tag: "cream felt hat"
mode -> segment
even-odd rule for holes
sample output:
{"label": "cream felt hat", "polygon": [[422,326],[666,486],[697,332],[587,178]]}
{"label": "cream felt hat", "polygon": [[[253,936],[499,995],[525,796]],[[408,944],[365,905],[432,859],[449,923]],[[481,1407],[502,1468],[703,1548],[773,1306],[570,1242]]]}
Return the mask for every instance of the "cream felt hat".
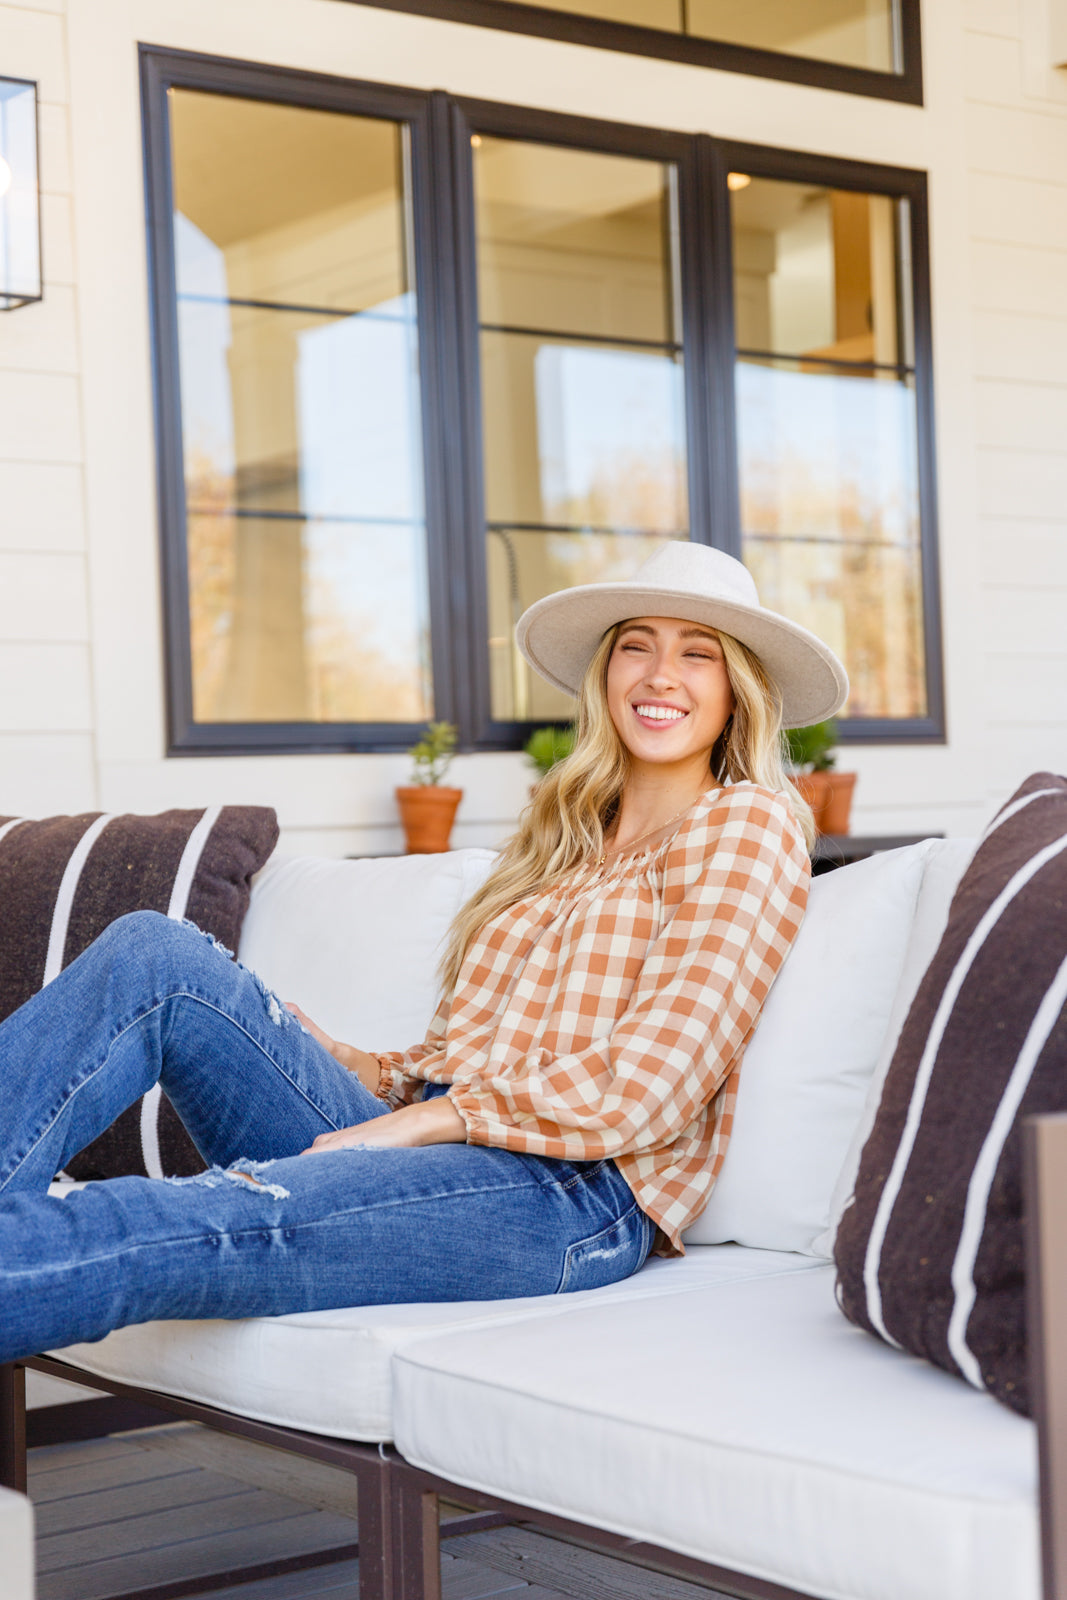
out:
{"label": "cream felt hat", "polygon": [[717,549],[673,539],[648,558],[629,580],[577,586],[549,595],[530,606],[516,624],[516,641],[524,657],[543,679],[568,693],[575,693],[604,633],[617,623],[638,616],[677,617],[725,632],[751,648],[781,692],[784,728],[802,726],[827,719],[842,708],[848,693],[848,676],[834,652],[811,632],[760,605],[754,580],[742,562]]}

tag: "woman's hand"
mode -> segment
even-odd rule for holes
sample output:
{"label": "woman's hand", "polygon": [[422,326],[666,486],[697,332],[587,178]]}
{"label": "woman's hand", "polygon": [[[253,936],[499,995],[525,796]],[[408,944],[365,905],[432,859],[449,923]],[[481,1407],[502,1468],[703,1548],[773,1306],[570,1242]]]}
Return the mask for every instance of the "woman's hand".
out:
{"label": "woman's hand", "polygon": [[462,1117],[446,1094],[428,1100],[411,1104],[362,1124],[320,1135],[303,1154],[323,1152],[351,1147],[396,1148],[422,1146],[439,1143],[466,1143],[466,1126]]}
{"label": "woman's hand", "polygon": [[347,1070],[357,1075],[361,1083],[372,1093],[377,1093],[380,1075],[380,1066],[376,1057],[355,1047],[332,1039],[293,1002],[286,1002],[286,1007],[312,1036],[321,1045]]}

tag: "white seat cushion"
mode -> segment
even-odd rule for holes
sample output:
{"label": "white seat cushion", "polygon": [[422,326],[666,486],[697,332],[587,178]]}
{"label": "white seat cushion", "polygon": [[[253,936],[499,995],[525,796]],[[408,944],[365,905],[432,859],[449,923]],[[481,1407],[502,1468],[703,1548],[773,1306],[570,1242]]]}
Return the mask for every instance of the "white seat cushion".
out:
{"label": "white seat cushion", "polygon": [[1040,1600],[1034,1426],[955,1378],[882,1345],[845,1322],[833,1301],[833,1268],[718,1285],[619,1308],[589,1306],[552,1321],[421,1341],[399,1351],[395,1360],[395,1440],[406,1459],[451,1480],[832,1600]]}
{"label": "white seat cushion", "polygon": [[263,1421],[348,1439],[378,1441],[392,1438],[392,1355],[414,1340],[432,1335],[554,1317],[581,1305],[629,1303],[764,1275],[813,1268],[804,1257],[732,1247],[693,1248],[684,1259],[651,1259],[638,1274],[618,1285],[573,1294],[490,1301],[367,1307],[257,1319],[155,1322],[121,1329],[98,1342],[81,1344],[52,1353],[100,1376],[206,1403]]}

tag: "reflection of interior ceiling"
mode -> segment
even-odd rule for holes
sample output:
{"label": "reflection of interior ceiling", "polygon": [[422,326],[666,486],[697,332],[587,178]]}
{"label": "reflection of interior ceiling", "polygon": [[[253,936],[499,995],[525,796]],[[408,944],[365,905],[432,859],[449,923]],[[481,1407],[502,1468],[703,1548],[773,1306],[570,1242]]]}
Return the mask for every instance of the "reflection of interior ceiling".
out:
{"label": "reflection of interior ceiling", "polygon": [[199,92],[172,90],[169,96],[174,164],[175,206],[221,248],[311,216],[359,203],[379,204],[385,194],[392,198],[400,184],[398,127],[391,122]]}
{"label": "reflection of interior ceiling", "polygon": [[731,194],[732,213],[735,229],[755,229],[771,233],[781,232],[795,222],[811,203],[824,200],[828,190],[799,183],[773,181],[762,178]]}
{"label": "reflection of interior ceiling", "polygon": [[885,28],[890,9],[889,0],[699,0],[698,17],[700,30],[720,39],[760,47],[781,50],[800,47],[814,35],[856,23],[863,24],[871,17]]}
{"label": "reflection of interior ceiling", "polygon": [[530,239],[563,232],[574,224],[598,220],[624,220],[628,226],[651,227],[655,232],[661,228],[666,174],[662,163],[517,141],[485,138],[475,153],[475,187],[479,211],[492,214],[491,232],[497,239]]}

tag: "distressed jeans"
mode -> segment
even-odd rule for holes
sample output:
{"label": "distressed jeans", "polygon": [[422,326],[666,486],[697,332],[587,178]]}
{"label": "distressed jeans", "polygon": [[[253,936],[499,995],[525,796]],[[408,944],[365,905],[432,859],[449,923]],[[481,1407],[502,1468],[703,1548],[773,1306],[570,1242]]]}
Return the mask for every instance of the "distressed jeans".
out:
{"label": "distressed jeans", "polygon": [[[570,1162],[463,1144],[384,1150],[367,1147],[301,1155],[318,1134],[381,1116],[388,1110],[319,1045],[263,984],[191,925],[143,911],[119,919],[46,988],[0,1025],[0,1361],[101,1337],[119,1326],[159,1319],[239,1318],[368,1304],[491,1299],[581,1290],[621,1280],[643,1264],[655,1231],[612,1162]],[[60,1199],[46,1193],[53,1174],[158,1080],[171,1099],[210,1169],[179,1181],[130,1177],[101,1181]]]}

